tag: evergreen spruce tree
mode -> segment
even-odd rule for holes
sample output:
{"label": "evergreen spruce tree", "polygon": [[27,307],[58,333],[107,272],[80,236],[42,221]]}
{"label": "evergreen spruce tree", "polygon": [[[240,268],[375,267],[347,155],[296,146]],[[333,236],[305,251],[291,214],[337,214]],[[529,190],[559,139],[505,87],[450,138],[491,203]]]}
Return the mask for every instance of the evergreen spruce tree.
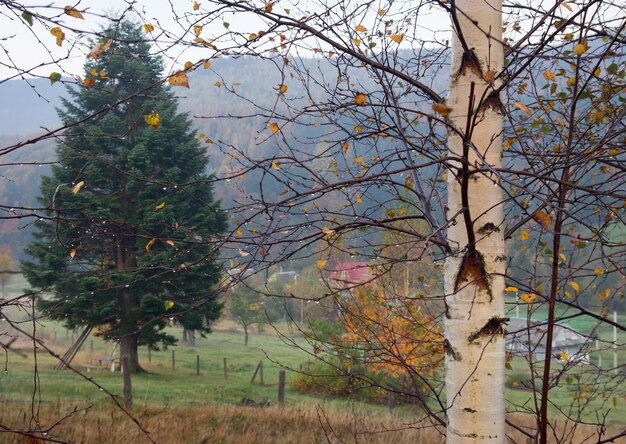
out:
{"label": "evergreen spruce tree", "polygon": [[[175,343],[175,338],[163,331],[171,317],[187,329],[207,333],[222,309],[212,288],[220,276],[212,241],[225,227],[225,218],[213,196],[209,178],[205,172],[207,160],[186,115],[177,112],[177,103],[168,88],[159,83],[163,67],[160,58],[152,55],[139,26],[133,23],[112,21],[110,30],[103,32],[102,47],[85,63],[85,80],[83,86],[72,89],[60,112],[68,128],[57,146],[58,164],[42,182],[40,202],[47,207],[50,218],[38,222],[36,238],[25,250],[32,258],[21,265],[30,285],[44,291],[45,296],[38,301],[39,308],[50,318],[63,321],[68,328],[91,326],[107,340],[120,340],[122,358],[129,360],[129,371],[140,371],[136,347],[146,345],[154,349]],[[148,125],[146,116],[157,116],[161,124]]]}

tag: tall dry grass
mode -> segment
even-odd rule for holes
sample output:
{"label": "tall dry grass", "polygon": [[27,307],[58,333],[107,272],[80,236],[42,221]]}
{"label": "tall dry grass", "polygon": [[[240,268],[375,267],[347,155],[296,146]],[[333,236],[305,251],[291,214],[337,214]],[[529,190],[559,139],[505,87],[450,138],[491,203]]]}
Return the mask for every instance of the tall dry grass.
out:
{"label": "tall dry grass", "polygon": [[[423,424],[409,424],[397,418],[368,417],[358,413],[324,411],[314,408],[270,407],[266,408],[220,405],[215,404],[201,409],[179,410],[138,409],[134,414],[156,443],[251,444],[313,443],[362,443],[383,444],[424,443],[435,444],[444,442],[444,437],[434,429]],[[75,443],[137,443],[150,442],[134,423],[119,410],[103,406],[79,411],[62,421],[47,434],[46,438]],[[30,407],[17,409],[4,409],[0,416],[0,424],[16,429],[32,428]],[[48,428],[73,407],[68,405],[43,405],[39,413],[42,428]],[[13,433],[0,433],[0,442],[7,443],[42,442]]]}
{"label": "tall dry grass", "polygon": [[[442,433],[426,423],[412,423],[396,417],[371,416],[356,412],[341,412],[305,407],[281,407],[277,406],[264,408],[213,404],[202,408],[179,410],[168,408],[158,409],[153,407],[136,409],[134,415],[153,440],[158,443],[246,444],[337,443],[398,444],[419,443],[436,444],[446,442]],[[71,404],[41,404],[39,415],[41,429],[45,430],[58,422],[44,437],[58,442],[85,443],[128,443],[137,444],[151,442],[138,427],[123,412],[108,405],[93,406],[87,409],[79,409],[59,422],[60,418],[75,409]],[[561,420],[552,432],[548,442],[573,444],[598,443],[597,429],[591,427],[573,426]],[[29,405],[22,404],[17,408],[4,404],[0,417],[0,424],[10,429],[33,430],[35,423],[31,420],[33,411]],[[0,443],[43,443],[44,440],[27,437],[6,430],[0,432]],[[529,432],[534,429],[534,419],[526,415],[516,414],[507,417]],[[534,442],[509,426],[507,432],[507,443],[529,444]],[[626,439],[622,438],[613,442],[626,444]]]}

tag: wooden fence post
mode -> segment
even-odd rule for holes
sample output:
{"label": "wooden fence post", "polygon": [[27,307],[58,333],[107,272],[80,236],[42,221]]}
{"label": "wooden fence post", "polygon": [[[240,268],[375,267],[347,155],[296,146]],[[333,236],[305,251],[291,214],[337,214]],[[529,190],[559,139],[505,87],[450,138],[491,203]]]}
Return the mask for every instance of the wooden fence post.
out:
{"label": "wooden fence post", "polygon": [[286,375],[285,370],[280,370],[279,373],[278,394],[278,402],[280,405],[284,405],[285,401],[285,377]]}
{"label": "wooden fence post", "polygon": [[148,360],[150,364],[151,362],[151,350],[152,349],[148,348]]}
{"label": "wooden fence post", "polygon": [[223,359],[224,378],[226,381],[228,378],[227,362],[227,358],[225,356]]}
{"label": "wooden fence post", "polygon": [[174,372],[175,368],[175,350],[172,350],[172,369]]}
{"label": "wooden fence post", "polygon": [[261,385],[264,385],[263,368],[263,362],[261,361],[260,360],[259,365],[260,381]]}
{"label": "wooden fence post", "polygon": [[200,374],[200,357],[201,356],[197,355],[196,364],[196,375],[199,376]]}
{"label": "wooden fence post", "polygon": [[264,385],[263,366],[263,363],[264,362],[260,361],[256,368],[251,380],[250,383],[253,383],[257,375],[258,372],[260,379],[260,381],[261,385]]}

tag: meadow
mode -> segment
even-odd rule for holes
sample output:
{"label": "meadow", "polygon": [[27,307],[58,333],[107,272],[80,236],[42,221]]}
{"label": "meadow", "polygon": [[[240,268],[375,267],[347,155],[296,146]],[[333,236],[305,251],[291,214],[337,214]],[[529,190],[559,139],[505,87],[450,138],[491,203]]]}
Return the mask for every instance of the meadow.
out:
{"label": "meadow", "polygon": [[[52,368],[57,361],[43,346],[61,355],[78,336],[78,332],[70,332],[57,323],[44,320],[36,323],[27,322],[28,314],[14,308],[4,312],[13,320],[22,319],[19,328],[35,334],[44,343],[36,348],[23,334],[13,346],[21,353],[6,352],[5,370],[0,378],[0,402],[4,407],[0,415],[0,424],[5,428],[23,430],[36,428],[63,442],[151,442],[203,442],[207,443],[372,442],[443,442],[443,435],[428,423],[420,420],[424,414],[414,406],[400,406],[390,412],[386,406],[362,403],[355,399],[325,397],[298,393],[289,386],[289,381],[301,366],[314,359],[309,347],[300,334],[280,324],[281,334],[297,345],[284,342],[272,327],[266,326],[263,332],[252,331],[248,347],[244,345],[243,332],[230,320],[219,321],[213,333],[204,338],[198,337],[194,348],[180,344],[167,350],[149,352],[144,348],[140,348],[140,361],[146,371],[133,377],[134,404],[132,414],[141,427],[113,403],[115,396],[121,403],[122,383],[120,373],[98,368],[98,358],[111,355],[114,346],[92,335],[85,342],[72,364],[75,370],[56,371]],[[508,376],[507,398],[510,406],[532,403],[532,392],[510,383],[530,377],[523,361],[514,357]],[[621,427],[626,416],[626,398],[601,400],[592,390],[592,407],[608,410],[608,424],[614,428]],[[565,382],[551,392],[556,405],[570,405],[575,396],[581,396],[577,378]],[[287,369],[286,405],[277,404],[278,371]],[[20,435],[0,431],[0,442],[24,442]],[[255,381],[250,382],[259,362],[263,362],[263,385],[258,374]],[[532,426],[532,419],[518,414],[517,420]],[[172,325],[171,332],[180,339],[183,330]],[[576,328],[583,329],[587,320],[579,319]],[[526,442],[513,434],[510,442]],[[251,401],[268,407],[250,406]],[[624,363],[624,352],[620,351],[620,362]],[[553,407],[552,416],[559,415]],[[611,333],[602,330],[603,337]],[[223,371],[225,358],[227,374]]]}

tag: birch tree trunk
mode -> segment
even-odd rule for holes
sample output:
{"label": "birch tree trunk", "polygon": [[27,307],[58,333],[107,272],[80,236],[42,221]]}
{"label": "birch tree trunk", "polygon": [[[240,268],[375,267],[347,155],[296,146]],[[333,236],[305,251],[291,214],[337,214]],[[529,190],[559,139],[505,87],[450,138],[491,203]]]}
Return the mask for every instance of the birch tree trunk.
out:
{"label": "birch tree trunk", "polygon": [[504,373],[505,369],[504,329],[504,295],[505,249],[503,237],[503,201],[497,173],[489,172],[500,167],[502,144],[502,108],[499,96],[494,90],[500,83],[498,76],[503,66],[503,47],[501,43],[502,2],[495,0],[458,0],[450,3],[455,30],[450,90],[446,109],[450,125],[448,140],[450,157],[462,161],[453,161],[448,176],[448,238],[453,251],[445,266],[446,313],[444,349],[446,353],[447,443],[505,443]]}

